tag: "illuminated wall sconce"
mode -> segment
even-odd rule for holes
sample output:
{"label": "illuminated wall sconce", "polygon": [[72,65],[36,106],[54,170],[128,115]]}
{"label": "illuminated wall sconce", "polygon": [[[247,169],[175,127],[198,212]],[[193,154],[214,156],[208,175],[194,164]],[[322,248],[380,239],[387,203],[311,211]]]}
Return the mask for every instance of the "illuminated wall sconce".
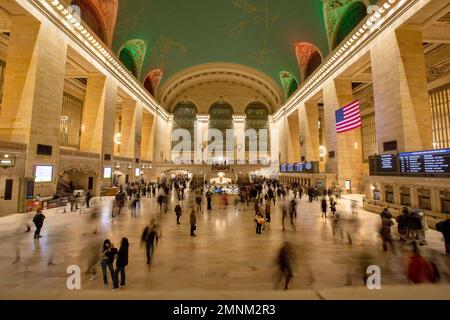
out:
{"label": "illuminated wall sconce", "polygon": [[354,149],[357,150],[359,146],[357,142],[355,142],[354,145]]}
{"label": "illuminated wall sconce", "polygon": [[130,169],[132,169],[133,165],[132,167],[132,164],[128,164],[127,168]]}

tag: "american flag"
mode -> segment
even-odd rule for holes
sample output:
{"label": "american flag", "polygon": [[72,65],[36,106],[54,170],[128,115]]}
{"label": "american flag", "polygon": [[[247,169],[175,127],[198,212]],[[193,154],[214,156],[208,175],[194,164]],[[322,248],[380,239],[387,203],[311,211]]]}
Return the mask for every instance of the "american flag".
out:
{"label": "american flag", "polygon": [[358,128],[362,126],[362,121],[360,111],[360,102],[361,101],[357,100],[349,104],[336,111],[336,129],[337,133],[342,133]]}

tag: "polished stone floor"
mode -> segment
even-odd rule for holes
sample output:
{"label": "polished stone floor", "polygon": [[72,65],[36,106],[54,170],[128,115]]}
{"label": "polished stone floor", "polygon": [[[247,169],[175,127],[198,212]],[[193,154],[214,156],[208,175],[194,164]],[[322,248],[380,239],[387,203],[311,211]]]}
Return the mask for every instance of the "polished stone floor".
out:
{"label": "polished stone floor", "polygon": [[[140,211],[137,217],[131,217],[130,211],[124,211],[119,218],[111,219],[112,198],[96,199],[103,213],[96,219],[92,219],[87,209],[74,213],[62,213],[62,208],[45,211],[47,217],[40,240],[32,240],[32,233],[24,233],[26,222],[31,222],[32,214],[21,215],[17,214],[0,218],[0,237],[1,241],[0,260],[0,291],[15,290],[39,293],[48,290],[66,290],[66,268],[70,265],[79,265],[84,273],[92,251],[97,249],[103,239],[108,238],[118,247],[123,236],[130,240],[130,263],[127,269],[127,287],[121,290],[178,291],[262,291],[273,290],[276,271],[275,259],[277,251],[285,240],[293,244],[297,260],[291,289],[320,289],[362,285],[359,271],[362,265],[375,264],[381,267],[383,285],[406,284],[405,263],[410,246],[397,244],[396,253],[382,251],[378,232],[380,217],[359,208],[357,223],[347,223],[345,229],[352,233],[353,245],[349,244],[346,237],[333,236],[332,219],[322,219],[319,202],[309,203],[305,197],[299,203],[295,232],[287,222],[286,231],[282,231],[280,201],[272,209],[272,221],[259,236],[255,231],[253,206],[239,205],[235,207],[232,199],[225,210],[217,197],[214,201],[212,213],[204,212],[197,215],[197,234],[195,238],[189,235],[189,209],[192,199],[188,197],[181,203],[184,210],[180,225],[176,225],[176,219],[173,209],[176,203],[172,198],[169,213],[158,215],[155,198],[143,198]],[[444,246],[441,234],[434,231],[428,231],[428,246],[422,248],[422,253],[435,261],[442,273],[444,284],[449,282],[449,260],[444,254]],[[149,268],[146,264],[145,250],[140,241],[141,232],[152,217],[160,218],[162,236],[155,250],[153,263]],[[90,282],[89,276],[82,275],[82,290],[103,290],[101,276]],[[351,218],[350,200],[341,199],[337,207],[344,220]],[[93,232],[97,227],[100,232],[94,237]],[[392,235],[398,240],[395,230]],[[15,258],[20,252],[20,260]]]}

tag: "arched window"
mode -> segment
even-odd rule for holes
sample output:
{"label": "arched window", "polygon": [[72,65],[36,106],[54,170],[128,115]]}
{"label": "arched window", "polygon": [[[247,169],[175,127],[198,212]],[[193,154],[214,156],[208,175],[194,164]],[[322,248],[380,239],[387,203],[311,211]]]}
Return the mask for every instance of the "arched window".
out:
{"label": "arched window", "polygon": [[[195,149],[194,143],[195,133],[194,131],[197,111],[197,108],[194,103],[189,101],[181,102],[176,105],[173,112],[174,116],[173,121],[173,130],[182,129],[186,130],[190,133],[191,141],[191,151],[194,151]],[[178,144],[180,141],[172,141],[172,147]]]}
{"label": "arched window", "polygon": [[334,50],[353,30],[367,15],[367,9],[366,5],[362,2],[358,1],[349,6],[347,10],[341,18],[336,30],[334,37],[333,46]]}
{"label": "arched window", "polygon": [[293,79],[293,82],[292,80],[289,86],[288,93],[287,97],[289,97],[293,95],[297,90],[298,88],[298,84],[296,79]]}
{"label": "arched window", "polygon": [[72,0],[71,5],[75,5],[79,7],[81,12],[81,18],[98,37],[106,44],[108,44],[107,37],[106,29],[104,24],[100,13],[96,7],[88,0]]}
{"label": "arched window", "polygon": [[137,67],[134,60],[133,53],[127,48],[123,48],[120,53],[119,58],[120,60],[129,71],[136,77],[137,77]]}
{"label": "arched window", "polygon": [[[231,149],[233,146],[233,141],[227,141],[227,130],[233,130],[233,107],[229,103],[225,102],[217,102],[212,105],[209,110],[210,117],[209,126],[210,129],[216,129],[220,131],[222,135],[224,144],[222,149],[224,152],[228,150],[233,151],[226,148],[227,145]],[[209,140],[211,141],[211,137]]]}
{"label": "arched window", "polygon": [[298,84],[297,80],[293,74],[287,71],[281,71],[280,74],[280,78],[283,88],[284,95],[286,99],[287,99],[296,92],[298,88]]}
{"label": "arched window", "polygon": [[119,51],[119,59],[124,65],[136,78],[140,77],[141,70],[142,68],[142,64],[145,58],[147,49],[147,42],[141,39],[133,39],[126,42],[122,46]]}
{"label": "arched window", "polygon": [[[260,150],[263,151],[270,151],[270,144],[269,121],[269,110],[265,104],[256,101],[249,104],[245,110],[246,116],[245,128],[247,132],[247,130],[251,129],[255,130],[258,138],[257,143],[258,143],[257,147],[259,151],[261,147],[266,146],[266,150]],[[250,150],[250,145],[249,137],[246,137],[246,152],[255,150]],[[265,137],[260,130],[263,130],[266,129],[267,135],[267,141],[260,141]]]}
{"label": "arched window", "polygon": [[155,91],[154,93],[153,85],[150,78],[148,76],[144,81],[144,88],[153,96],[155,96]]}
{"label": "arched window", "polygon": [[310,58],[307,65],[306,69],[305,78],[304,80],[314,73],[314,72],[322,63],[322,58],[319,52],[314,52]]}

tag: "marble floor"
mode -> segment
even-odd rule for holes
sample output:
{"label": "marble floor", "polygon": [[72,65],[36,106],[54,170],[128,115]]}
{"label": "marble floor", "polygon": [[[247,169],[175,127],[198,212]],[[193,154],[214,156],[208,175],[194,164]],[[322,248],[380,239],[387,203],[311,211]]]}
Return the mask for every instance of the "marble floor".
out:
{"label": "marble floor", "polygon": [[[47,217],[40,240],[33,240],[33,233],[24,233],[26,223],[31,221],[33,214],[17,214],[0,218],[0,237],[1,241],[0,260],[0,292],[15,290],[37,293],[49,291],[66,290],[67,269],[68,265],[77,265],[85,272],[92,248],[97,248],[103,239],[108,238],[118,247],[123,236],[130,240],[130,262],[127,268],[127,287],[120,290],[159,291],[243,291],[252,292],[274,290],[274,277],[276,273],[275,257],[282,243],[287,240],[293,245],[296,255],[296,265],[291,290],[337,288],[349,286],[362,286],[360,271],[361,265],[375,264],[381,266],[383,285],[399,285],[408,283],[405,274],[405,263],[410,247],[396,241],[397,249],[395,253],[382,251],[378,230],[380,222],[380,217],[359,208],[357,223],[347,223],[345,229],[351,232],[353,240],[352,246],[338,234],[333,236],[331,219],[322,219],[319,202],[309,203],[305,197],[299,203],[295,232],[287,222],[286,231],[282,231],[281,218],[281,200],[272,209],[272,221],[259,236],[255,232],[253,206],[231,204],[225,209],[215,198],[212,212],[197,213],[197,237],[189,236],[189,209],[192,199],[188,197],[181,203],[184,210],[180,225],[176,225],[176,219],[173,209],[176,203],[172,198],[168,214],[158,214],[155,198],[143,198],[138,216],[133,218],[127,209],[117,218],[111,218],[112,198],[94,199],[102,214],[93,220],[87,208],[75,213],[63,213],[62,209],[52,209],[44,212]],[[433,259],[442,273],[444,284],[449,282],[449,258],[444,255],[444,244],[441,234],[435,231],[428,231],[428,245],[422,248],[423,255]],[[152,217],[159,218],[162,236],[155,249],[153,263],[148,268],[145,257],[145,248],[139,243],[142,230]],[[82,276],[82,289],[87,291],[104,290],[100,276],[92,282],[86,274]],[[337,207],[344,220],[352,217],[350,210],[350,200],[341,199]],[[99,235],[92,235],[95,229],[99,229]],[[398,235],[394,230],[393,237],[398,240]],[[20,260],[15,259],[20,252]]]}

